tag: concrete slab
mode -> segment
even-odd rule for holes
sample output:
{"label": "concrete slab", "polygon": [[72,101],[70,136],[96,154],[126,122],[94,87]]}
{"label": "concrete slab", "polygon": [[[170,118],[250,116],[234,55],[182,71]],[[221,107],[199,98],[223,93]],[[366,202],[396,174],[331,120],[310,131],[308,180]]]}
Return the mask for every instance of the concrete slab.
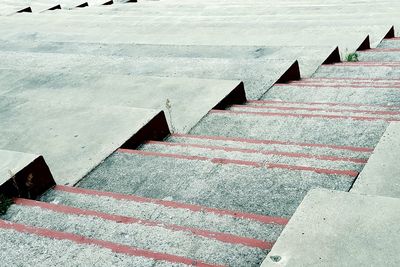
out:
{"label": "concrete slab", "polygon": [[16,197],[35,198],[43,193],[48,189],[55,184],[53,177],[42,156],[6,150],[0,150],[0,193],[12,197]]}
{"label": "concrete slab", "polygon": [[309,192],[293,216],[263,263],[261,267],[288,266],[383,266],[400,266],[400,258],[398,254],[400,245],[400,238],[398,234],[400,230],[398,222],[400,218],[400,199],[361,195],[320,189],[316,189]]}
{"label": "concrete slab", "polygon": [[[4,95],[29,99],[56,100],[68,104],[86,106],[92,104],[108,106],[114,105],[138,108],[144,108],[164,110],[171,130],[182,133],[188,132],[196,123],[212,109],[231,94],[236,97],[227,104],[242,103],[246,101],[243,85],[240,81],[181,78],[166,78],[146,76],[116,75],[105,75],[71,74],[22,70],[14,70],[0,69],[0,88],[5,88]],[[1,96],[3,89],[0,89]]]}
{"label": "concrete slab", "polygon": [[128,141],[137,138],[138,131],[144,131],[144,126],[151,124],[153,118],[158,114],[159,110],[129,108],[114,106],[93,106],[87,107],[67,105],[57,101],[52,102],[29,99],[2,97],[0,99],[0,108],[2,112],[2,120],[0,120],[0,149],[13,150],[27,153],[40,154],[45,157],[57,183],[62,184],[72,184],[76,182],[116,149]]}
{"label": "concrete slab", "polygon": [[149,76],[172,77],[182,77],[206,79],[242,80],[246,89],[246,94],[249,99],[258,99],[274,83],[283,75],[293,63],[292,61],[282,60],[269,60],[247,59],[216,58],[160,57],[144,57],[136,58],[113,56],[105,56],[81,54],[34,53],[14,52],[0,52],[3,67],[20,70],[37,70],[46,72],[92,74],[90,75],[115,74],[119,74],[136,76],[140,75]]}
{"label": "concrete slab", "polygon": [[392,122],[386,130],[364,168],[358,177],[351,190],[351,192],[365,194],[400,198],[400,169],[399,165],[400,155],[400,122]]}

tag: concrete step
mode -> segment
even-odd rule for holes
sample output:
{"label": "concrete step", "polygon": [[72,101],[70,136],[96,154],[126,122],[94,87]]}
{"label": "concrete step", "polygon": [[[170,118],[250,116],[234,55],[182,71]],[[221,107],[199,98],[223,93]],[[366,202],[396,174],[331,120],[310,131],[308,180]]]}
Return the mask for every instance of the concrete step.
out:
{"label": "concrete step", "polygon": [[365,61],[370,62],[396,62],[400,61],[400,48],[374,48],[376,49],[371,49],[357,52],[358,56],[358,60],[362,61],[361,62]]}
{"label": "concrete step", "polygon": [[348,190],[358,173],[353,171],[334,171],[328,172],[310,167],[303,167],[280,164],[271,164],[265,165],[258,163],[246,161],[162,153],[123,149],[113,154],[89,174],[79,183],[79,187],[136,195],[153,198],[165,199],[223,209],[234,210],[272,216],[290,217],[308,190],[315,187],[334,188],[341,190]]}
{"label": "concrete step", "polygon": [[323,77],[328,78],[359,78],[376,79],[374,78],[393,80],[399,80],[400,72],[400,62],[344,62],[342,63],[337,63],[329,65],[322,65],[313,76],[317,78]]}
{"label": "concrete step", "polygon": [[227,109],[230,110],[240,112],[265,113],[266,114],[276,114],[280,113],[290,115],[296,115],[294,114],[309,116],[320,116],[318,115],[329,117],[345,117],[357,119],[358,118],[382,119],[390,121],[396,121],[400,120],[400,109],[396,111],[377,111],[373,110],[353,109],[337,109],[330,108],[298,107],[293,107],[273,105],[270,106],[266,105],[232,105]]}
{"label": "concrete step", "polygon": [[330,157],[325,157],[306,154],[291,153],[276,151],[262,151],[247,149],[230,148],[218,146],[202,145],[186,143],[178,143],[155,141],[149,141],[140,147],[140,150],[147,151],[158,152],[168,154],[176,154],[190,156],[194,156],[214,158],[218,158],[226,160],[235,160],[247,162],[252,162],[262,164],[273,164],[273,163],[298,166],[312,167],[317,169],[321,172],[323,170],[329,173],[336,170],[355,171],[360,172],[362,169],[364,164],[360,163],[361,160],[349,160],[344,158]]}
{"label": "concrete step", "polygon": [[237,80],[241,80],[245,83],[246,94],[249,99],[257,99],[292,66],[293,61],[281,60],[261,60],[257,59],[213,58],[169,57],[133,57],[107,56],[79,54],[38,53],[16,52],[0,52],[0,57],[2,57],[2,67],[11,69],[47,72],[57,71],[66,74],[81,74],[98,75],[103,73],[108,74],[114,74],[140,76],[181,77],[206,79]]}
{"label": "concrete step", "polygon": [[331,79],[315,80],[313,79],[306,82],[291,82],[287,84],[275,84],[267,93],[263,95],[262,100],[269,101],[300,102],[325,103],[330,103],[354,106],[362,106],[363,109],[369,106],[386,106],[390,111],[390,107],[397,109],[400,105],[400,84],[394,83],[388,83],[381,81],[371,82],[369,79],[366,83],[364,80],[358,82],[355,80],[343,82],[342,79]]}
{"label": "concrete step", "polygon": [[382,42],[377,46],[380,48],[393,49],[400,48],[400,38],[398,37],[394,37],[396,38],[391,38],[382,40]]}
{"label": "concrete step", "polygon": [[179,257],[183,257],[197,261],[220,265],[235,266],[258,266],[272,247],[272,243],[259,240],[206,231],[201,229],[192,229],[180,227],[176,225],[168,225],[155,221],[145,221],[137,218],[115,215],[61,205],[22,199],[15,199],[15,205],[11,206],[3,217],[7,221],[63,232],[69,233],[105,241],[152,251],[159,253],[171,254]]}
{"label": "concrete step", "polygon": [[213,110],[192,129],[191,134],[218,136],[224,136],[240,138],[268,139],[297,142],[338,145],[341,146],[351,146],[373,148],[378,142],[389,123],[387,120],[376,118],[364,117],[329,116],[305,114],[265,113],[243,112],[224,110]]}
{"label": "concrete step", "polygon": [[[99,267],[102,266],[136,266],[151,267],[155,266],[159,267],[182,266],[193,266],[193,260],[169,254],[163,254],[105,241],[86,237],[74,234],[41,228],[0,220],[0,255],[3,266],[76,266],[80,267],[93,266]],[[216,265],[199,262],[197,266],[212,267]]]}
{"label": "concrete step", "polygon": [[44,194],[39,200],[56,204],[66,205],[72,207],[106,213],[118,216],[124,216],[137,218],[144,221],[157,221],[166,225],[179,225],[180,227],[194,229],[202,229],[211,232],[229,235],[246,237],[250,239],[256,239],[268,242],[276,239],[287,222],[286,218],[268,216],[251,213],[241,212],[234,210],[226,210],[178,202],[165,199],[147,198],[134,195],[129,195],[103,191],[92,190],[75,187],[65,186],[58,185]]}
{"label": "concrete step", "polygon": [[297,157],[300,156],[325,160],[340,161],[344,160],[356,163],[365,163],[369,157],[373,149],[372,148],[345,146],[341,146],[325,144],[311,143],[302,143],[278,140],[239,138],[219,136],[196,135],[190,134],[173,134],[166,139],[166,140],[173,143],[221,147],[227,149],[227,151],[238,149],[244,151],[257,151],[261,153],[282,153],[282,155]]}

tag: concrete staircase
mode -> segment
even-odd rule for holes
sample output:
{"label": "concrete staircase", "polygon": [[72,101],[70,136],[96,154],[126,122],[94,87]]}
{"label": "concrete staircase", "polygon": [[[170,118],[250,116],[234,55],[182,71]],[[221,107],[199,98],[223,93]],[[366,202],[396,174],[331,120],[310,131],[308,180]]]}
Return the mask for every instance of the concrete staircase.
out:
{"label": "concrete staircase", "polygon": [[[18,114],[25,102],[36,106],[25,111],[43,116],[57,109],[59,117],[81,122],[82,126],[71,131],[74,140],[82,134],[73,132],[83,128],[82,132],[101,132],[109,136],[105,129],[117,132],[124,126],[124,141],[132,134],[130,120],[136,122],[135,130],[141,137],[141,146],[124,143],[119,139],[110,141],[114,146],[98,149],[105,139],[92,139],[90,134],[84,135],[94,150],[80,151],[86,147],[80,143],[65,142],[71,147],[80,148],[69,155],[69,161],[85,160],[96,166],[92,171],[86,165],[78,172],[83,178],[78,183],[74,173],[74,186],[57,185],[35,200],[18,197],[0,221],[0,258],[6,265],[49,266],[70,264],[76,266],[259,266],[308,192],[315,188],[349,191],[391,121],[400,121],[399,38],[386,39],[375,49],[359,51],[359,62],[331,62],[321,65],[312,77],[301,79],[295,52],[290,56],[273,56],[296,48],[279,51],[275,48],[254,46],[281,34],[275,27],[247,42],[246,35],[232,40],[237,33],[226,31],[228,24],[235,25],[235,16],[229,19],[221,17],[214,21],[222,33],[214,42],[233,41],[234,45],[215,45],[195,34],[180,42],[182,36],[198,27],[208,29],[207,18],[221,5],[214,3],[208,11],[203,6],[189,5],[188,11],[205,12],[205,17],[194,19],[182,17],[178,25],[168,24],[168,20],[179,14],[179,2],[162,5],[157,12],[168,11],[169,16],[154,18],[154,9],[147,3],[138,11],[131,9],[126,14],[120,5],[113,10],[120,15],[114,22],[121,30],[113,33],[112,19],[104,16],[107,12],[98,7],[68,15],[68,11],[59,12],[60,19],[48,26],[47,20],[55,14],[34,15],[37,20],[26,25],[33,18],[1,19],[5,24],[0,33],[15,40],[0,40],[2,66],[0,70],[4,106],[11,107],[8,114]],[[80,108],[73,117],[68,106],[45,110],[31,99],[66,101],[84,106],[95,102],[106,107],[101,111],[90,107],[84,120],[80,120]],[[173,119],[178,118],[178,133],[168,134],[164,112],[165,100],[177,96],[178,112],[168,119],[171,129]],[[144,88],[150,88],[137,102],[145,100],[144,110],[132,110],[140,104],[129,102],[134,92],[130,83],[136,83],[134,96]],[[308,73],[327,56],[312,60],[312,53],[302,53],[302,60],[309,62]],[[161,129],[141,130],[155,118],[163,125],[162,134],[153,134]],[[325,26],[307,29],[308,38],[326,32]],[[36,29],[33,33],[27,31],[18,36],[6,26],[15,24],[20,29]],[[325,47],[333,40],[322,38],[324,47],[310,48],[314,51],[333,51]],[[76,168],[71,165],[63,174],[64,181]],[[97,158],[100,164],[92,162],[93,151],[103,151]],[[119,98],[112,97],[108,89],[119,82],[119,87],[113,91]],[[350,20],[344,22],[342,29],[355,29]],[[80,26],[89,17],[100,19],[88,23],[83,30]],[[169,39],[162,39],[183,26],[179,34]],[[98,43],[98,27],[104,31],[105,38]],[[56,161],[60,165],[66,165],[61,151]],[[228,6],[229,12],[242,14],[235,6]],[[39,43],[17,43],[27,37]],[[78,5],[103,4],[103,1],[89,1]],[[109,115],[115,105],[124,107],[116,109],[114,118]],[[92,118],[97,116],[101,128],[96,128]],[[117,120],[130,112],[129,120]],[[143,35],[138,44],[130,45],[138,37]],[[171,87],[178,88],[177,93],[170,95]],[[43,123],[43,129],[52,129],[50,124]],[[147,12],[138,19],[129,17]],[[245,81],[224,81],[220,79],[239,79]],[[294,32],[303,26],[299,25],[290,29]],[[249,99],[245,103],[244,85]],[[13,177],[8,177],[6,181],[12,185]],[[239,60],[224,50],[240,56]],[[148,26],[155,30],[143,33]],[[62,87],[63,92],[50,93]],[[242,98],[232,97],[233,91]],[[58,27],[65,27],[65,32],[60,32]],[[221,95],[212,94],[219,90]]]}

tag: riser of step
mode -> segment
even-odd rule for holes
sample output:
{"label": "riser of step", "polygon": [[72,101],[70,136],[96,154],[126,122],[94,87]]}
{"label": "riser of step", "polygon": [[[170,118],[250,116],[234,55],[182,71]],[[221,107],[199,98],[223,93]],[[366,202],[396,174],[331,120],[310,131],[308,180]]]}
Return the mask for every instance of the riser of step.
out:
{"label": "riser of step", "polygon": [[50,190],[40,199],[43,201],[84,209],[107,213],[114,215],[134,217],[144,220],[155,220],[167,224],[179,225],[185,227],[204,229],[210,231],[242,236],[267,241],[276,240],[286,223],[287,219],[275,217],[270,217],[253,214],[244,214],[235,211],[214,209],[204,206],[188,205],[183,203],[170,201],[166,200],[152,199],[129,195],[124,195],[106,192],[61,186],[57,186],[54,190]]}
{"label": "riser of step", "polygon": [[324,144],[333,144],[345,146],[355,146],[372,148],[376,145],[387,126],[389,122],[382,120],[359,120],[338,118],[317,118],[285,116],[274,116],[259,114],[246,114],[229,111],[212,111],[205,117],[191,130],[190,134],[209,135],[213,135],[262,139],[271,139]]}
{"label": "riser of step", "polygon": [[392,38],[390,39],[386,39],[382,40],[382,42],[377,46],[380,48],[400,48],[400,39],[398,38]]}
{"label": "riser of step", "polygon": [[80,187],[92,189],[131,194],[162,199],[167,199],[212,207],[285,217],[291,216],[303,197],[310,188],[319,187],[348,191],[355,177],[355,173],[345,175],[331,174],[323,174],[308,170],[291,170],[286,168],[260,167],[237,164],[225,164],[221,160],[215,161],[200,159],[194,157],[184,158],[182,156],[156,155],[143,151],[134,151],[130,153],[116,152],[107,159],[79,183]]}
{"label": "riser of step", "polygon": [[18,205],[12,205],[4,217],[6,219],[13,222],[43,228],[70,233],[120,244],[137,247],[141,249],[146,249],[161,253],[165,253],[216,264],[234,266],[255,266],[261,262],[265,256],[267,251],[262,249],[236,244],[225,243],[214,239],[197,236],[185,231],[174,231],[158,226],[150,226],[138,223],[121,223],[116,221],[106,220],[99,217],[57,212],[32,206]]}
{"label": "riser of step", "polygon": [[[345,112],[367,113],[369,112],[372,114],[391,114],[391,115],[400,113],[400,106],[375,105],[361,104],[346,103],[334,102],[296,102],[277,100],[248,100],[245,104],[249,106],[260,107],[275,107],[279,109],[300,109],[314,111],[340,112],[344,111]],[[289,85],[279,85],[285,87]]]}
{"label": "riser of step", "polygon": [[183,155],[204,157],[219,158],[234,160],[241,160],[264,164],[272,163],[276,163],[319,168],[342,170],[353,170],[359,172],[362,170],[364,164],[356,163],[343,160],[342,161],[336,160],[335,161],[329,160],[321,160],[313,158],[307,158],[307,155],[295,157],[290,157],[273,153],[268,154],[266,153],[260,153],[257,151],[235,151],[229,150],[219,147],[202,146],[186,144],[181,144],[165,142],[159,142],[153,141],[141,146],[140,150]]}
{"label": "riser of step", "polygon": [[347,116],[357,118],[363,118],[391,120],[400,120],[400,112],[389,112],[361,110],[351,110],[341,109],[343,110],[335,109],[323,109],[301,108],[288,107],[274,106],[264,106],[260,107],[249,105],[234,105],[227,110],[248,112],[267,113],[282,113],[290,115],[291,114],[317,115],[328,116]]}
{"label": "riser of step", "polygon": [[400,89],[380,88],[364,88],[328,87],[330,86],[318,87],[289,85],[287,86],[274,86],[263,96],[262,100],[277,100],[299,102],[303,101],[312,102],[329,102],[372,105],[383,105],[400,106]]}
{"label": "riser of step", "polygon": [[382,64],[384,63],[376,64],[368,64],[365,62],[356,62],[354,63],[342,63],[331,65],[325,65],[321,66],[313,76],[317,78],[321,77],[330,78],[366,78],[370,79],[373,78],[387,79],[398,80],[400,76],[400,64]]}
{"label": "riser of step", "polygon": [[71,239],[63,238],[50,238],[51,234],[58,234],[57,232],[51,233],[47,236],[37,235],[37,229],[33,229],[29,232],[25,229],[19,231],[12,229],[0,227],[0,255],[3,266],[74,266],[81,267],[94,266],[98,267],[105,266],[114,266],[129,267],[133,266],[154,267],[168,267],[175,266],[177,267],[190,266],[185,264],[180,264],[162,261],[158,261],[145,257],[128,255],[124,253],[113,252],[109,247],[101,247],[95,244],[90,244],[82,242],[76,242],[76,240],[82,241],[79,236],[72,236]]}
{"label": "riser of step", "polygon": [[263,153],[269,151],[276,151],[284,153],[305,154],[324,157],[339,157],[351,159],[355,162],[360,163],[365,163],[372,151],[372,148],[354,147],[344,147],[332,145],[319,145],[321,144],[287,142],[279,140],[266,140],[239,138],[232,138],[221,136],[189,135],[190,134],[173,134],[165,140],[172,143],[189,144],[193,144],[202,146],[216,146],[231,149],[257,150]]}
{"label": "riser of step", "polygon": [[400,49],[387,49],[377,48],[379,49],[374,49],[358,52],[357,51],[358,56],[358,60],[362,61],[375,62],[396,62],[400,61]]}

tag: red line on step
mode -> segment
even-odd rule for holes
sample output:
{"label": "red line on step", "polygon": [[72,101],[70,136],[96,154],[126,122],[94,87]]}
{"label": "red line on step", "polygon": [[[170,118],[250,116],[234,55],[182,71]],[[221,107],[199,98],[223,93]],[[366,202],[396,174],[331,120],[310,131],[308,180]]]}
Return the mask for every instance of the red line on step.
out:
{"label": "red line on step", "polygon": [[86,210],[82,209],[58,204],[54,204],[43,202],[19,198],[15,198],[14,203],[18,205],[38,207],[61,213],[68,214],[91,216],[119,223],[130,224],[140,224],[155,227],[159,227],[175,231],[181,231],[190,232],[195,235],[218,240],[227,243],[237,244],[264,249],[271,249],[273,244],[272,242],[268,242],[251,238],[243,237],[235,235],[211,231],[195,228],[163,223],[154,221],[139,219],[131,217],[116,215],[90,210]]}
{"label": "red line on step", "polygon": [[350,78],[346,78],[328,77],[316,77],[312,78],[306,78],[299,80],[302,81],[318,80],[331,81],[384,81],[388,82],[395,81],[399,81],[400,79],[393,79],[375,78],[355,78],[357,77]]}
{"label": "red line on step", "polygon": [[400,112],[396,111],[384,111],[366,110],[344,109],[332,109],[314,108],[298,107],[276,106],[261,106],[241,105],[232,105],[231,107],[235,108],[252,109],[267,109],[288,110],[299,110],[312,111],[333,112],[341,112],[362,113],[367,113],[377,115],[400,115]]}
{"label": "red line on step", "polygon": [[192,156],[179,154],[169,153],[165,153],[150,151],[137,150],[127,149],[121,149],[121,148],[116,151],[123,153],[134,154],[150,156],[154,156],[165,157],[192,160],[209,161],[213,163],[220,164],[230,164],[243,165],[255,167],[262,167],[262,164],[256,162],[241,160],[235,160],[220,158],[211,158],[200,156]]}
{"label": "red line on step", "polygon": [[74,242],[78,244],[93,245],[108,249],[116,253],[125,254],[132,256],[151,258],[151,259],[170,262],[173,263],[178,263],[202,267],[212,267],[223,266],[219,265],[211,264],[183,257],[169,254],[156,252],[139,248],[115,243],[86,237],[80,235],[69,233],[51,230],[43,228],[29,226],[17,223],[0,220],[0,228],[14,230],[23,233],[32,234],[43,237],[60,240],[68,240]]}
{"label": "red line on step", "polygon": [[143,203],[150,203],[160,205],[171,208],[187,209],[193,212],[204,212],[216,214],[222,216],[228,216],[240,219],[247,219],[256,221],[267,224],[272,224],[287,225],[288,219],[279,217],[275,217],[236,211],[218,209],[197,205],[178,202],[158,199],[148,198],[143,197],[134,195],[129,195],[110,192],[100,191],[67,186],[57,185],[54,189],[56,190],[79,194],[102,196],[117,199],[115,200],[131,201]]}
{"label": "red line on step", "polygon": [[343,84],[323,83],[290,83],[286,84],[276,84],[273,86],[284,87],[306,87],[327,88],[343,88],[364,89],[371,89],[369,88],[378,89],[400,89],[400,85],[392,86],[388,86],[368,85],[360,85],[350,84],[352,85],[347,84]]}
{"label": "red line on step", "polygon": [[301,143],[288,141],[270,140],[249,139],[245,138],[226,137],[220,136],[193,135],[187,134],[179,134],[175,133],[170,136],[196,139],[215,140],[229,141],[238,142],[268,145],[272,144],[287,145],[295,146],[314,147],[327,148],[332,149],[343,150],[347,150],[355,152],[372,152],[373,150],[372,148],[362,147],[345,146],[325,144],[309,143]]}
{"label": "red line on step", "polygon": [[[327,169],[309,168],[301,166],[292,165],[276,164],[271,163],[268,165],[273,165],[276,169],[280,166],[285,169],[290,169],[286,166],[291,166],[291,170],[306,170],[319,173],[336,174],[334,173],[346,175],[346,172],[349,173],[348,175],[352,176],[353,171],[341,170]],[[150,151],[137,150],[127,151],[130,149],[119,149],[118,152],[143,155],[146,156],[154,156],[163,157],[176,158],[192,160],[192,156],[186,156],[182,157],[182,155],[167,153],[154,152]],[[233,160],[218,158],[206,158],[211,162],[219,164],[228,164],[245,165],[255,167],[262,167],[263,165],[257,162],[240,160]]]}
{"label": "red line on step", "polygon": [[267,164],[266,166],[269,168],[276,168],[294,170],[312,171],[313,172],[325,174],[340,175],[344,175],[353,177],[357,177],[358,173],[359,172],[348,170],[336,170],[320,168],[316,168],[303,166],[297,166],[282,164]]}
{"label": "red line on step", "polygon": [[366,104],[346,103],[342,103],[322,102],[295,102],[276,100],[248,100],[247,103],[262,104],[262,105],[267,104],[292,104],[297,105],[295,104],[304,105],[317,105],[338,106],[343,106],[348,107],[346,106],[353,107],[367,107],[390,108],[400,109],[400,106],[380,105]]}
{"label": "red line on step", "polygon": [[334,115],[313,114],[291,113],[266,112],[255,112],[241,111],[219,110],[212,110],[208,113],[222,113],[230,115],[255,115],[271,117],[272,116],[288,117],[309,118],[315,118],[338,119],[347,119],[367,121],[372,121],[381,120],[390,122],[395,121],[400,121],[400,119],[385,118],[377,117],[356,116]]}
{"label": "red line on step", "polygon": [[362,53],[379,52],[400,52],[400,48],[372,48],[370,49],[357,52],[358,53],[362,54]]}
{"label": "red line on step", "polygon": [[340,67],[345,66],[345,67],[349,66],[349,67],[353,66],[370,67],[398,67],[400,66],[400,62],[342,62],[340,63],[329,64],[327,65],[321,65],[324,67]]}
{"label": "red line on step", "polygon": [[324,79],[323,80],[316,78],[312,78],[314,79],[304,79],[296,81],[292,81],[287,84],[310,84],[314,83],[319,84],[332,84],[334,83],[346,85],[356,85],[375,86],[396,86],[400,85],[400,82],[397,80],[365,80],[359,79],[361,80],[343,79],[334,79],[330,80]]}
{"label": "red line on step", "polygon": [[366,163],[367,159],[354,158],[350,158],[330,156],[320,155],[316,155],[301,153],[284,152],[280,151],[273,150],[260,150],[254,149],[236,148],[221,146],[215,146],[203,145],[188,143],[176,143],[161,141],[149,141],[146,143],[152,144],[168,146],[191,147],[198,148],[214,150],[220,150],[228,152],[237,152],[253,154],[274,155],[299,158],[308,158],[321,160],[332,161],[348,161],[356,163]]}

